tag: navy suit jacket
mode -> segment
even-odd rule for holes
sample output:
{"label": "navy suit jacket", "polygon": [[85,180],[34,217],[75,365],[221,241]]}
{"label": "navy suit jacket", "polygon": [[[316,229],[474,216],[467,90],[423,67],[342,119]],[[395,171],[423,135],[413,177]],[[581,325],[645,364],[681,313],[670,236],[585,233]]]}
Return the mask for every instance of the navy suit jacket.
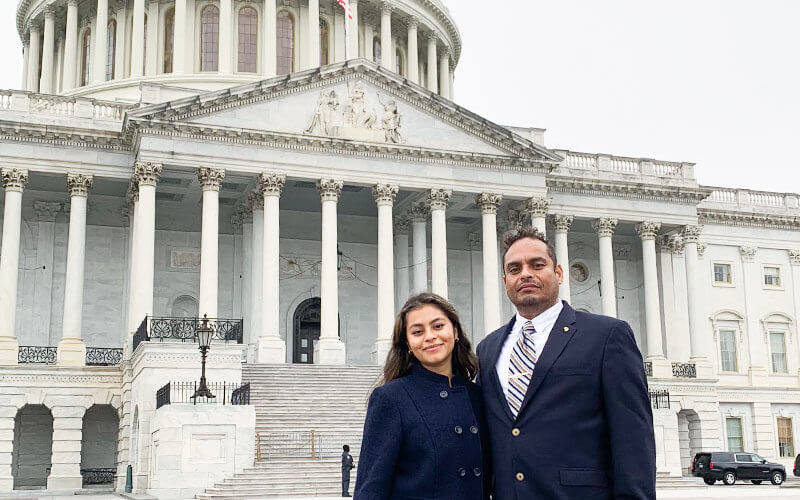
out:
{"label": "navy suit jacket", "polygon": [[479,376],[489,428],[495,481],[493,498],[500,500],[546,500],[655,499],[655,446],[650,402],[642,358],[629,325],[619,319],[576,311],[565,302],[538,360],[517,419],[512,417],[496,371],[496,364],[502,347],[513,326],[514,320],[487,336],[477,347],[480,364]]}

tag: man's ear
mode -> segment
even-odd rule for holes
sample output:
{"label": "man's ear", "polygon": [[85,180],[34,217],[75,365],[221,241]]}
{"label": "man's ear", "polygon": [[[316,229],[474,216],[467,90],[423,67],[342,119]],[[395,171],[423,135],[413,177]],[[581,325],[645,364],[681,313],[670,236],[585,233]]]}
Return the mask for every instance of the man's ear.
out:
{"label": "man's ear", "polygon": [[558,264],[557,266],[556,264],[555,272],[558,279],[558,283],[561,284],[563,283],[563,270],[560,264]]}

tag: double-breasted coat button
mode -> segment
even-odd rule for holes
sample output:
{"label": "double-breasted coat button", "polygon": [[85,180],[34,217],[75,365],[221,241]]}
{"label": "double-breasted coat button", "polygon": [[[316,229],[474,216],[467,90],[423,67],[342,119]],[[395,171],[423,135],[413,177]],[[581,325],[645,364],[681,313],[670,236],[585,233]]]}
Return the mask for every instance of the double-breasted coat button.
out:
{"label": "double-breasted coat button", "polygon": [[470,432],[473,434],[477,434],[478,432],[478,427],[474,425],[470,427]]}
{"label": "double-breasted coat button", "polygon": [[520,429],[516,428],[513,428],[511,432],[512,434],[512,436],[516,437],[520,435]]}
{"label": "double-breasted coat button", "polygon": [[447,398],[448,396],[448,392],[446,390],[442,390],[439,394],[442,399]]}
{"label": "double-breasted coat button", "polygon": [[459,435],[462,434],[463,430],[462,427],[457,425],[454,429],[455,433]]}
{"label": "double-breasted coat button", "polygon": [[465,477],[466,475],[466,469],[462,468],[459,468],[458,471],[458,475],[461,477]]}
{"label": "double-breasted coat button", "polygon": [[481,472],[480,468],[474,468],[473,471],[474,476],[476,477],[480,477],[481,473]]}
{"label": "double-breasted coat button", "polygon": [[525,477],[523,473],[519,472],[515,475],[517,481],[523,481]]}

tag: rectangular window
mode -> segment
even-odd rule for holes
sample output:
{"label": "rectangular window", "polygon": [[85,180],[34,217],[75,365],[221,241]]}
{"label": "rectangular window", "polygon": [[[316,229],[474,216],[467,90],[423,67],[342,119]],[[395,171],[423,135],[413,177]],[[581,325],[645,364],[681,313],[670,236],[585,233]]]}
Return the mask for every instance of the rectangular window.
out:
{"label": "rectangular window", "polygon": [[794,457],[793,433],[792,430],[792,418],[777,417],[778,441],[779,453],[780,457]]}
{"label": "rectangular window", "polygon": [[769,333],[770,340],[772,367],[772,371],[776,373],[788,373],[786,358],[786,349],[784,332],[779,332],[773,331]]}
{"label": "rectangular window", "polygon": [[738,372],[736,346],[736,336],[734,331],[730,330],[721,330],[719,333],[721,357],[721,367],[722,371],[731,372]]}
{"label": "rectangular window", "polygon": [[731,264],[714,263],[714,282],[717,283],[732,284],[731,271]]}
{"label": "rectangular window", "polygon": [[728,417],[726,420],[728,451],[733,452],[743,452],[742,425],[741,418],[735,417]]}
{"label": "rectangular window", "polygon": [[777,287],[781,287],[780,272],[780,268],[776,267],[768,266],[763,267],[763,281],[765,286]]}

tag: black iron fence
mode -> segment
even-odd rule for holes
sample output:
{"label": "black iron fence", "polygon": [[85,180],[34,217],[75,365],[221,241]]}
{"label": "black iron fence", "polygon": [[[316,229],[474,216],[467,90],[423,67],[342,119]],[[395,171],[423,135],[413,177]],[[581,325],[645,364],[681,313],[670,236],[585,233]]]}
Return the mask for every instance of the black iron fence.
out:
{"label": "black iron fence", "polygon": [[208,382],[207,387],[215,397],[211,398],[203,397],[193,397],[198,387],[198,381],[178,382],[173,381],[166,384],[156,391],[156,409],[169,404],[208,404],[231,405],[250,405],[250,383],[241,384],[224,382]]}
{"label": "black iron fence", "polygon": [[122,348],[110,348],[88,347],[86,351],[86,365],[93,366],[108,366],[119,365],[122,360],[123,351]]}
{"label": "black iron fence", "polygon": [[670,398],[669,391],[665,390],[657,390],[655,391],[649,391],[650,402],[653,409],[670,409]]}
{"label": "black iron fence", "polygon": [[[142,322],[135,333],[133,339],[133,349],[134,351],[142,341],[160,341],[195,342],[197,335],[197,330],[203,319],[195,318],[161,317],[153,317],[147,316]],[[227,342],[243,343],[243,327],[244,323],[242,319],[209,318],[209,324],[213,330],[212,340]]]}
{"label": "black iron fence", "polygon": [[116,472],[116,468],[93,468],[89,469],[81,469],[80,473],[82,477],[82,483],[85,487],[87,485],[110,484],[114,483],[114,476]]}
{"label": "black iron fence", "polygon": [[672,368],[673,376],[677,378],[697,378],[696,369],[696,365],[693,363],[676,363],[672,363]]}
{"label": "black iron fence", "polygon": [[23,364],[55,364],[57,360],[57,348],[49,346],[19,346],[18,355],[18,363]]}

